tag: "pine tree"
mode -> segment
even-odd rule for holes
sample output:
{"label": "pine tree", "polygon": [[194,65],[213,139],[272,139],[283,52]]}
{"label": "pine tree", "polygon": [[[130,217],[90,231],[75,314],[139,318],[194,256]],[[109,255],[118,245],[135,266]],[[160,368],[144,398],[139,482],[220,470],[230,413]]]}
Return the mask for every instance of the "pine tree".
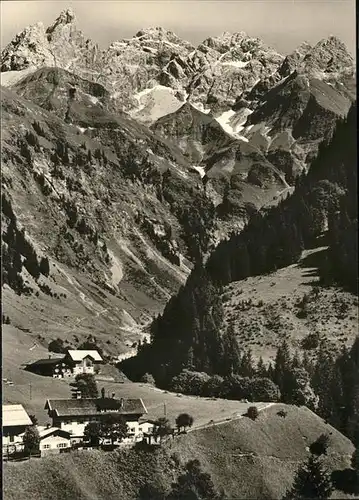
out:
{"label": "pine tree", "polygon": [[295,351],[295,353],[292,360],[291,364],[292,368],[301,368],[302,364],[300,357],[300,355],[298,351]]}
{"label": "pine tree", "polygon": [[275,360],[274,372],[274,376],[273,380],[278,386],[280,390],[283,402],[287,402],[291,400],[292,386],[292,377],[290,377],[291,359],[288,343],[285,340],[279,348],[278,348]]}
{"label": "pine tree", "polygon": [[221,374],[226,375],[230,375],[234,373],[238,373],[240,368],[240,352],[233,325],[230,324],[224,334],[222,340],[222,363]]}
{"label": "pine tree", "polygon": [[40,269],[40,273],[45,276],[49,276],[50,271],[49,260],[47,257],[42,257],[40,261],[39,267]]}
{"label": "pine tree", "polygon": [[264,362],[262,356],[259,359],[256,370],[256,376],[259,377],[266,377],[268,376],[268,372],[267,370]]}
{"label": "pine tree", "polygon": [[32,424],[31,428],[30,426],[26,428],[23,438],[24,448],[25,453],[29,455],[31,458],[31,454],[38,452],[39,449],[40,439],[39,433],[36,426]]}
{"label": "pine tree", "polygon": [[239,371],[240,375],[244,377],[251,377],[254,375],[255,369],[254,371],[254,366],[252,354],[251,350],[249,348],[249,350],[245,352],[241,360]]}
{"label": "pine tree", "polygon": [[314,366],[312,361],[311,360],[307,351],[304,351],[302,362],[302,365],[304,369],[308,372],[310,376],[312,376],[314,371]]}
{"label": "pine tree", "polygon": [[270,362],[268,365],[267,373],[267,377],[274,381],[275,381],[275,369],[272,363]]}
{"label": "pine tree", "polygon": [[341,398],[341,385],[340,374],[335,365],[333,357],[327,353],[324,343],[320,345],[312,381],[314,390],[319,399],[317,411],[320,416],[339,428],[341,427],[340,418],[338,414],[338,405],[335,401],[339,401],[339,407],[342,406],[340,402]]}
{"label": "pine tree", "polygon": [[296,474],[292,488],[286,494],[283,500],[312,499],[325,499],[329,498],[334,489],[331,482],[331,477],[328,471],[323,466],[319,458],[311,455],[307,462],[300,467]]}
{"label": "pine tree", "polygon": [[210,475],[202,470],[200,462],[197,460],[190,460],[185,467],[186,470],[184,474],[180,475],[176,483],[173,483],[172,490],[168,496],[168,500],[215,500],[220,498],[219,494],[216,490]]}

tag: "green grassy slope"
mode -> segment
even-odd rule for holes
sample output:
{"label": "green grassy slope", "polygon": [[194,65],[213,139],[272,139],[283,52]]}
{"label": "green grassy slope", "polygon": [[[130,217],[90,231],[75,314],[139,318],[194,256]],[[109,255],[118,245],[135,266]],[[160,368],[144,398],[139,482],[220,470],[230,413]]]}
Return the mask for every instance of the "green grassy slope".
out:
{"label": "green grassy slope", "polygon": [[[160,449],[152,453],[137,453],[133,450],[123,450],[110,453],[94,451],[80,452],[42,459],[34,459],[20,463],[6,463],[4,469],[4,499],[9,500],[35,498],[39,500],[76,499],[82,500],[103,499],[135,499],[140,486],[149,482],[167,489],[179,473],[179,465],[198,457],[206,471],[210,472],[217,487],[222,488],[228,498],[280,498],[292,481],[294,472],[298,466],[309,454],[307,448],[323,431],[330,435],[328,456],[324,459],[329,470],[343,469],[349,466],[353,447],[349,440],[306,408],[281,405],[275,405],[261,412],[256,422],[246,418],[229,423],[191,432],[169,441]],[[288,415],[284,418],[276,414],[281,409],[285,409]],[[333,498],[344,497],[340,492],[334,492]]]}

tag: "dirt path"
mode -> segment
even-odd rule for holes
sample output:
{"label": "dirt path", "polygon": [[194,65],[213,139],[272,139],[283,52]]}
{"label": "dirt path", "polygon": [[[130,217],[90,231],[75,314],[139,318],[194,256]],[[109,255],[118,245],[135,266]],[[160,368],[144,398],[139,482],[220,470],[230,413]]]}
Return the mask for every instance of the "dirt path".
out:
{"label": "dirt path", "polygon": [[[216,426],[221,425],[241,419],[245,417],[245,414],[241,413],[236,415],[238,416],[234,417],[228,417],[225,419],[211,422],[211,423],[199,425],[197,426],[195,425],[186,432],[191,432],[202,429],[215,427]],[[268,408],[277,404],[278,403],[268,403],[254,402],[250,402],[252,403],[248,403],[248,407],[252,406],[256,406],[257,407],[259,412],[260,412]]]}

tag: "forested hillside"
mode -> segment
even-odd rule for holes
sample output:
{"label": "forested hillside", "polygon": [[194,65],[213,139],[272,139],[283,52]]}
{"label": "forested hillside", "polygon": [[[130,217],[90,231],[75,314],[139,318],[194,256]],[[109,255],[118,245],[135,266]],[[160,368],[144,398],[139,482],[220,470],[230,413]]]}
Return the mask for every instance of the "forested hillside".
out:
{"label": "forested hillside", "polygon": [[356,151],[356,105],[351,108],[346,120],[339,120],[334,134],[330,142],[321,144],[318,155],[311,165],[308,175],[301,177],[297,183],[295,193],[282,202],[279,206],[258,214],[239,235],[234,235],[227,241],[222,242],[213,253],[206,266],[213,281],[221,285],[250,276],[262,274],[296,262],[304,247],[312,245],[316,238],[326,232],[331,249],[326,278],[333,274],[338,262],[341,267],[335,274],[335,278],[344,285],[356,290],[357,265],[356,261],[357,249],[357,241],[353,231],[357,218],[357,198],[356,194],[357,178]]}
{"label": "forested hillside", "polygon": [[[255,216],[241,233],[220,244],[212,254],[206,264],[198,264],[178,294],[169,301],[163,313],[151,325],[151,344],[141,346],[137,357],[123,363],[122,368],[134,378],[151,371],[160,385],[171,386],[181,371],[203,372],[201,381],[211,385],[206,374],[223,377],[234,375],[238,377],[262,377],[271,379],[278,387],[284,400],[293,402],[293,390],[290,396],[280,380],[292,378],[288,375],[278,378],[271,369],[279,371],[279,366],[255,368],[248,352],[240,353],[233,330],[230,326],[221,334],[221,326],[223,318],[223,305],[221,301],[221,288],[229,283],[255,275],[261,275],[296,262],[304,249],[317,244],[318,240],[330,247],[320,268],[322,285],[340,285],[356,293],[357,265],[356,261],[357,245],[355,228],[357,224],[356,185],[356,106],[352,106],[346,120],[339,121],[331,141],[321,144],[318,156],[313,162],[308,174],[299,179],[294,193],[279,205]],[[303,385],[315,386],[314,368],[308,368],[308,360],[298,359],[295,355],[291,369],[303,368],[305,372]],[[357,350],[354,346],[350,360],[356,366],[350,373],[359,380],[358,366],[359,362]],[[320,350],[317,355],[321,377],[325,370],[324,365],[334,364],[334,360],[320,360]],[[244,398],[248,395],[243,381],[238,381],[236,392]],[[355,408],[353,393],[346,400],[347,407]],[[182,377],[182,389],[186,390],[190,376]],[[332,409],[328,412],[333,419],[336,412]],[[344,399],[341,381],[338,386]],[[323,347],[322,356],[329,356]],[[290,359],[290,353],[286,352],[284,358]],[[345,357],[337,361],[338,367]],[[316,387],[316,396],[321,391]],[[304,397],[304,404],[310,401]]]}

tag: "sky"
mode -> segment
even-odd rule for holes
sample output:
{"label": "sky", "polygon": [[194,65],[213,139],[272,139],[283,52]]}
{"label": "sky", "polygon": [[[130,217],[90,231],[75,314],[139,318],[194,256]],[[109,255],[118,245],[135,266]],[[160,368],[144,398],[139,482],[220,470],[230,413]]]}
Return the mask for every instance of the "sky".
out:
{"label": "sky", "polygon": [[209,36],[216,36],[225,31],[233,32],[244,31],[250,36],[259,37],[283,54],[289,53],[304,40],[312,44],[332,34],[337,36],[345,43],[352,54],[356,53],[356,23],[355,0],[238,0],[234,1],[218,0],[210,1],[204,0],[120,1],[90,1],[86,0],[68,1],[50,1],[46,0],[30,1],[11,1],[1,0],[1,44],[2,48],[19,32],[26,26],[42,21],[46,26],[50,25],[63,9],[71,7],[76,14],[78,27],[90,38],[105,48],[113,41],[133,36],[140,29],[152,26],[160,26],[172,30],[179,36],[193,43],[197,44]]}

